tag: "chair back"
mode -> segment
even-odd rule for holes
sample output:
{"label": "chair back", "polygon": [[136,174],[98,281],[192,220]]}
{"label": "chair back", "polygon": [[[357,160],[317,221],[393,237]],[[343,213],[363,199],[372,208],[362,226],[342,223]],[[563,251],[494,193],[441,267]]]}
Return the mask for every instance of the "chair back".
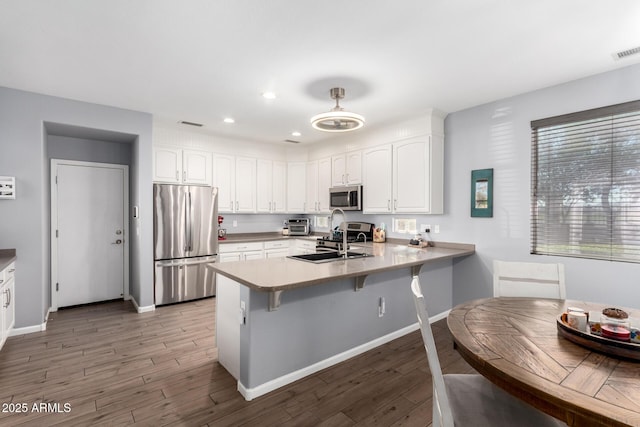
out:
{"label": "chair back", "polygon": [[412,277],[411,286],[419,324],[431,374],[433,383],[433,414],[432,425],[435,427],[454,427],[452,411],[449,402],[445,386],[444,379],[438,358],[436,346],[430,325],[423,294],[421,290],[418,275]]}
{"label": "chair back", "polygon": [[494,276],[494,296],[499,297],[532,297],[562,299],[566,299],[566,289],[565,282],[564,265],[559,263],[546,263],[512,262],[494,260],[493,264]]}

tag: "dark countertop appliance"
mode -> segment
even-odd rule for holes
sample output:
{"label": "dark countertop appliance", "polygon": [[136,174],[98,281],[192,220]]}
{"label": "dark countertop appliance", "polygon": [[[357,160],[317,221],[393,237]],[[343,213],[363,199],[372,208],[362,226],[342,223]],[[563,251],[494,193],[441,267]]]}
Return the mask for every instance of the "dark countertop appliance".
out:
{"label": "dark countertop appliance", "polygon": [[[373,239],[373,232],[375,225],[371,223],[361,222],[346,222],[347,238],[347,243],[362,242],[371,242]],[[318,239],[316,244],[316,248],[321,249],[333,249],[342,250],[343,238],[344,221],[340,226],[330,232],[330,236],[324,236]]]}
{"label": "dark countertop appliance", "polygon": [[289,233],[289,235],[296,236],[302,236],[309,235],[311,231],[310,228],[310,218],[292,218],[287,221]]}

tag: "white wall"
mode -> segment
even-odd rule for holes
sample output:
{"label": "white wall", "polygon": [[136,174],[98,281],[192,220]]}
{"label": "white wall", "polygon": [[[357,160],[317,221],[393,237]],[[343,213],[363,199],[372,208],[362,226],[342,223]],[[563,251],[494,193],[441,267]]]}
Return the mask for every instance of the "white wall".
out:
{"label": "white wall", "polygon": [[16,199],[0,201],[0,248],[16,248],[16,328],[28,328],[42,326],[49,308],[50,270],[49,226],[50,222],[48,161],[47,156],[45,122],[125,133],[136,137],[131,149],[132,164],[131,179],[131,206],[140,206],[140,218],[134,222],[132,229],[131,256],[131,278],[130,291],[140,306],[153,305],[152,203],[151,186],[152,170],[151,165],[152,127],[150,114],[119,109],[0,87],[0,175],[16,176]]}
{"label": "white wall", "polygon": [[[594,301],[640,308],[640,293],[638,287],[640,264],[529,255],[530,216],[529,211],[531,176],[530,171],[531,148],[530,123],[533,120],[640,99],[640,64],[619,70],[547,88],[458,112],[449,114],[445,122],[445,215],[437,219],[441,224],[441,239],[451,241],[468,241],[476,244],[476,256],[458,261],[454,267],[454,304],[475,298],[490,296],[492,292],[492,260],[497,259],[542,262],[562,262],[566,265],[567,298]],[[494,218],[470,218],[470,176],[473,169],[494,168]]]}

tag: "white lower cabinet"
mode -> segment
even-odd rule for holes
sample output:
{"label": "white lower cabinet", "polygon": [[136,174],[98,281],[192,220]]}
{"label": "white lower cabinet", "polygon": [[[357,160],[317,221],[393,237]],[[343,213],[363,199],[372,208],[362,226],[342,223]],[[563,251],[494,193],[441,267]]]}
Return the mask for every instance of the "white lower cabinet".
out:
{"label": "white lower cabinet", "polygon": [[221,243],[219,247],[218,262],[241,261],[264,258],[263,243],[261,242],[249,242],[247,243]]}
{"label": "white lower cabinet", "polygon": [[296,239],[291,252],[296,255],[299,254],[308,254],[316,252],[316,239]]}
{"label": "white lower cabinet", "polygon": [[264,241],[264,252],[265,258],[271,258],[284,257],[289,255],[290,249],[290,240],[275,240],[273,241]]}
{"label": "white lower cabinet", "polygon": [[11,263],[10,265],[0,272],[0,349],[1,349],[9,335],[10,335],[15,323],[15,303],[14,299],[15,291],[15,283],[14,279],[15,267],[15,263]]}

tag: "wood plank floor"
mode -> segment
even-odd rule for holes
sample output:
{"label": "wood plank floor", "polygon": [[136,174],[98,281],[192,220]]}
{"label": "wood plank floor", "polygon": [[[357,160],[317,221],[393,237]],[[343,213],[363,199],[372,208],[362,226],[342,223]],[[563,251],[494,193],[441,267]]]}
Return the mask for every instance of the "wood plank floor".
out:
{"label": "wood plank floor", "polygon": [[[431,426],[431,379],[419,331],[415,332],[249,402],[245,401],[237,391],[235,381],[218,362],[214,339],[215,298],[198,301],[157,308],[154,312],[137,314],[129,302],[120,301],[63,310],[51,314],[45,332],[9,337],[0,355],[0,425],[53,426],[136,425],[211,426]],[[455,351],[444,320],[433,325],[444,373],[466,373],[474,371]]]}

